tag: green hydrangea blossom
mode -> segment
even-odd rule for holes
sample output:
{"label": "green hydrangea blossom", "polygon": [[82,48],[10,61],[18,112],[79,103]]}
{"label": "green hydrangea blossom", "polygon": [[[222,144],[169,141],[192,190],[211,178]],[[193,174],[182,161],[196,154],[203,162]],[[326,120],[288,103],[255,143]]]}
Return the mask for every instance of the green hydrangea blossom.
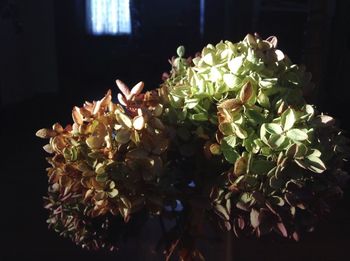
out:
{"label": "green hydrangea blossom", "polygon": [[[170,108],[175,108],[178,124],[183,124],[192,130],[201,128],[202,132],[197,137],[206,139],[211,155],[218,160],[223,159],[232,166],[222,174],[226,177],[226,185],[217,187],[219,191],[228,193],[224,198],[222,192],[213,197],[213,207],[228,225],[233,202],[236,208],[245,210],[248,214],[234,215],[233,222],[237,231],[245,229],[241,222],[248,217],[245,224],[250,223],[252,230],[258,234],[275,229],[284,235],[297,238],[300,226],[295,218],[296,214],[310,214],[315,206],[309,200],[296,197],[291,187],[318,197],[316,201],[321,199],[324,194],[331,193],[331,187],[338,187],[334,179],[343,176],[339,171],[341,164],[338,159],[344,157],[340,148],[347,142],[334,124],[334,120],[329,116],[318,113],[313,105],[308,104],[303,97],[303,90],[311,87],[311,76],[304,67],[293,64],[283,52],[277,49],[277,38],[273,37],[263,40],[257,36],[247,35],[243,41],[236,43],[222,41],[215,45],[209,44],[193,60],[184,60],[183,55],[184,51],[181,46],[181,55],[174,60],[172,74],[165,84],[168,88]],[[266,215],[275,220],[266,228],[264,223],[260,228],[258,220],[262,220]],[[278,211],[290,213],[283,218]]]}

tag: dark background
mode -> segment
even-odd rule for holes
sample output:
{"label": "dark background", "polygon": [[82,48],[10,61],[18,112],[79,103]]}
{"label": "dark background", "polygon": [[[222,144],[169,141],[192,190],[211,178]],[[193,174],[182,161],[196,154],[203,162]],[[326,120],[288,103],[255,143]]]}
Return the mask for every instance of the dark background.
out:
{"label": "dark background", "polygon": [[[161,81],[161,73],[170,69],[167,59],[175,54],[176,47],[182,44],[186,46],[186,55],[193,55],[208,43],[216,43],[222,39],[227,39],[235,42],[241,40],[248,33],[258,32],[264,39],[273,34],[278,36],[280,48],[296,63],[304,63],[312,74],[317,87],[307,98],[321,110],[335,116],[344,130],[349,134],[348,105],[350,96],[348,76],[350,69],[349,1],[315,0],[205,0],[204,34],[199,33],[199,0],[131,0],[133,34],[129,37],[95,37],[85,33],[85,0],[0,0],[0,74],[1,96],[1,160],[0,189],[1,193],[0,260],[26,260],[30,258],[57,260],[126,260],[154,260],[156,255],[147,258],[142,251],[156,236],[156,232],[146,228],[138,238],[128,243],[126,249],[115,255],[86,252],[47,229],[45,221],[47,214],[42,207],[42,200],[47,188],[45,153],[41,148],[45,143],[34,136],[36,130],[58,121],[64,125],[71,122],[71,108],[75,105],[80,105],[86,100],[98,99],[110,88],[117,94],[114,81],[117,77],[131,86],[143,79],[147,89],[156,88]],[[300,243],[273,242],[266,240],[235,240],[233,246],[234,260],[347,260],[350,229],[349,197],[350,191],[348,187],[343,201],[338,203],[331,215],[320,224],[315,232],[306,235]],[[210,254],[210,260],[215,257],[214,249]]]}

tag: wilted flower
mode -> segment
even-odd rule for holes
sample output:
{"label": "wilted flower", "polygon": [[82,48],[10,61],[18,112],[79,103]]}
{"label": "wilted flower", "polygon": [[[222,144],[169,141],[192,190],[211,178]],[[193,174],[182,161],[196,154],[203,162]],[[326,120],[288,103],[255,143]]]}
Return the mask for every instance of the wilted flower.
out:
{"label": "wilted flower", "polygon": [[[56,195],[54,205],[58,206],[70,204],[83,206],[83,214],[88,219],[104,216],[110,213],[114,215],[120,215],[127,221],[134,212],[147,207],[147,195],[146,190],[150,192],[156,184],[158,178],[163,172],[165,156],[169,142],[166,129],[160,118],[162,111],[162,105],[149,106],[144,94],[139,98],[144,83],[140,83],[129,93],[123,89],[126,94],[127,109],[133,108],[139,108],[135,111],[126,111],[119,105],[112,103],[110,90],[100,101],[86,102],[82,108],[74,106],[72,116],[74,122],[73,127],[68,126],[64,129],[57,122],[52,129],[42,129],[37,132],[37,137],[50,139],[50,144],[44,146],[45,151],[55,154],[47,160],[53,165],[48,170],[50,188],[55,188]],[[61,216],[57,216],[52,204],[48,207],[56,218],[51,217],[50,222],[54,227],[63,226],[69,230]],[[69,236],[78,243],[86,245],[87,243],[77,237]],[[75,228],[76,233],[81,233]],[[119,86],[123,86],[118,80]],[[137,101],[134,105],[130,104]]]}

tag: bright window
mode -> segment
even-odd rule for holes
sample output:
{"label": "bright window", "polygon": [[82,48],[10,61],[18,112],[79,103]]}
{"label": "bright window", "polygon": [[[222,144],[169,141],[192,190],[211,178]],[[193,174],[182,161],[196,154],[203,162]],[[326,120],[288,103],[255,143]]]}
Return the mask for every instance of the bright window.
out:
{"label": "bright window", "polygon": [[131,34],[131,24],[130,11],[129,0],[87,0],[87,24],[89,33],[93,35],[110,35]]}

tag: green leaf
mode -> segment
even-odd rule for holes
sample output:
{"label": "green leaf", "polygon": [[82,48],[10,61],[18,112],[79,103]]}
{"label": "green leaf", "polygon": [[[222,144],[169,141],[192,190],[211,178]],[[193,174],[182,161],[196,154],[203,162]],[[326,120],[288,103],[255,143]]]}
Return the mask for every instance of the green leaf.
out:
{"label": "green leaf", "polygon": [[258,182],[258,180],[256,176],[254,175],[245,175],[245,180],[244,178],[245,183],[251,187],[253,187],[257,186]]}
{"label": "green leaf", "polygon": [[194,114],[190,115],[190,119],[192,120],[199,121],[208,121],[208,115],[205,113],[196,113],[198,114]]}
{"label": "green leaf", "polygon": [[321,173],[325,171],[327,169],[325,165],[321,159],[313,155],[310,155],[305,159],[306,163],[310,165],[309,168],[312,171],[317,173]]}
{"label": "green leaf", "polygon": [[278,178],[274,175],[270,178],[269,183],[271,188],[278,189],[282,188],[282,187],[284,183],[283,179],[282,178]]}
{"label": "green leaf", "polygon": [[281,197],[277,196],[272,196],[271,199],[272,203],[279,206],[283,206],[285,203],[283,199]]}
{"label": "green leaf", "polygon": [[232,125],[234,129],[236,136],[240,138],[241,139],[243,139],[247,138],[248,135],[246,131],[237,124],[233,123],[232,124]]}
{"label": "green leaf", "polygon": [[225,208],[221,205],[218,204],[214,206],[214,208],[218,215],[219,215],[225,220],[229,220],[230,218],[230,217],[226,208]]}
{"label": "green leaf", "polygon": [[105,173],[105,167],[103,163],[98,163],[95,168],[95,171],[97,175],[101,175],[101,174]]}
{"label": "green leaf", "polygon": [[286,134],[288,138],[292,139],[294,141],[303,141],[308,139],[308,134],[303,131],[299,129],[291,129],[289,130],[288,130]]}
{"label": "green leaf", "polygon": [[293,126],[296,120],[296,117],[293,109],[289,108],[283,112],[281,116],[281,122],[282,126],[285,131],[291,129]]}
{"label": "green leaf", "polygon": [[265,119],[261,113],[256,110],[252,109],[246,109],[245,113],[249,122],[250,122],[254,125],[262,124],[265,120]]}
{"label": "green leaf", "polygon": [[73,161],[77,160],[77,157],[78,153],[76,148],[75,147],[71,147],[69,148],[67,147],[63,149],[63,155],[66,160]]}
{"label": "green leaf", "polygon": [[251,170],[251,173],[261,175],[267,174],[275,165],[275,163],[271,161],[263,160],[253,160],[252,163],[250,170]]}
{"label": "green leaf", "polygon": [[262,147],[261,150],[262,155],[263,155],[267,157],[271,156],[271,155],[273,152],[271,148],[267,146],[266,147]]}
{"label": "green leaf", "polygon": [[200,100],[197,98],[193,98],[191,99],[187,99],[185,100],[185,104],[186,108],[191,109],[195,108],[199,103]]}
{"label": "green leaf", "polygon": [[115,137],[115,141],[116,139],[117,143],[121,144],[125,144],[125,143],[129,142],[130,138],[131,135],[130,130],[126,129],[121,129],[117,131]]}
{"label": "green leaf", "polygon": [[306,104],[302,109],[302,111],[299,116],[301,120],[305,120],[306,119],[308,121],[313,118],[313,117],[315,113],[314,109],[312,105]]}
{"label": "green leaf", "polygon": [[225,140],[223,140],[221,144],[221,151],[222,151],[225,158],[228,162],[233,164],[239,157],[240,156],[237,151],[230,146],[229,146]]}
{"label": "green leaf", "polygon": [[[177,86],[177,87],[172,89],[171,92],[172,97],[174,98],[178,97],[179,98],[183,98],[188,96],[188,93],[190,93],[190,88],[191,87],[187,86],[181,85],[183,86]],[[175,100],[176,103],[180,100],[176,99]]]}
{"label": "green leaf", "polygon": [[260,105],[265,108],[270,108],[270,102],[268,96],[264,93],[260,91],[258,95],[257,100]]}
{"label": "green leaf", "polygon": [[281,125],[276,123],[266,123],[265,125],[264,123],[267,132],[269,132],[271,134],[281,134],[283,131]]}
{"label": "green leaf", "polygon": [[178,56],[181,57],[183,57],[185,53],[185,47],[183,46],[179,46],[176,51]]}
{"label": "green leaf", "polygon": [[297,145],[296,143],[292,143],[294,144],[290,145],[286,152],[286,156],[290,158],[294,158],[295,154],[297,150]]}
{"label": "green leaf", "polygon": [[223,138],[223,140],[225,140],[227,144],[233,148],[236,146],[236,140],[237,140],[235,135],[230,135]]}
{"label": "green leaf", "polygon": [[295,158],[302,158],[307,154],[308,148],[303,144],[298,144],[296,148],[296,151],[294,155]]}
{"label": "green leaf", "polygon": [[234,134],[235,132],[235,131],[231,123],[227,122],[224,122],[219,125],[219,129],[221,132],[223,134],[228,136]]}
{"label": "green leaf", "polygon": [[310,164],[307,164],[304,160],[296,159],[295,158],[295,163],[298,163],[296,164],[302,168],[307,169],[308,169],[309,165]]}
{"label": "green leaf", "polygon": [[255,153],[254,154],[258,152],[260,148],[255,142],[255,136],[248,136],[247,138],[243,140],[243,145],[246,149],[249,152]]}
{"label": "green leaf", "polygon": [[271,88],[277,83],[278,79],[276,78],[271,78],[269,79],[260,80],[259,82],[259,85],[264,88]]}
{"label": "green leaf", "polygon": [[243,193],[242,193],[240,197],[240,201],[242,201],[244,203],[249,203],[252,199],[252,195],[250,193],[246,192],[245,192]]}
{"label": "green leaf", "polygon": [[106,173],[101,173],[103,174],[97,175],[95,179],[96,179],[96,181],[100,182],[104,182],[108,180],[108,174]]}
{"label": "green leaf", "polygon": [[308,104],[306,104],[305,107],[305,111],[311,116],[313,116],[315,111],[314,110],[313,106]]}
{"label": "green leaf", "polygon": [[113,198],[117,196],[119,193],[120,192],[116,189],[114,187],[112,190],[108,192],[109,197]]}
{"label": "green leaf", "polygon": [[272,134],[269,139],[268,142],[269,146],[274,149],[281,150],[288,146],[288,141],[284,135],[274,134]]}
{"label": "green leaf", "polygon": [[264,146],[266,145],[260,140],[262,139],[257,138],[254,140],[254,144],[258,147],[260,148]]}
{"label": "green leaf", "polygon": [[321,156],[321,152],[320,151],[316,149],[312,149],[310,152],[309,154],[308,152],[308,158],[310,156],[314,156],[319,158]]}
{"label": "green leaf", "polygon": [[262,141],[263,142],[266,144],[268,144],[267,135],[266,124],[262,124],[260,128],[260,138]]}

